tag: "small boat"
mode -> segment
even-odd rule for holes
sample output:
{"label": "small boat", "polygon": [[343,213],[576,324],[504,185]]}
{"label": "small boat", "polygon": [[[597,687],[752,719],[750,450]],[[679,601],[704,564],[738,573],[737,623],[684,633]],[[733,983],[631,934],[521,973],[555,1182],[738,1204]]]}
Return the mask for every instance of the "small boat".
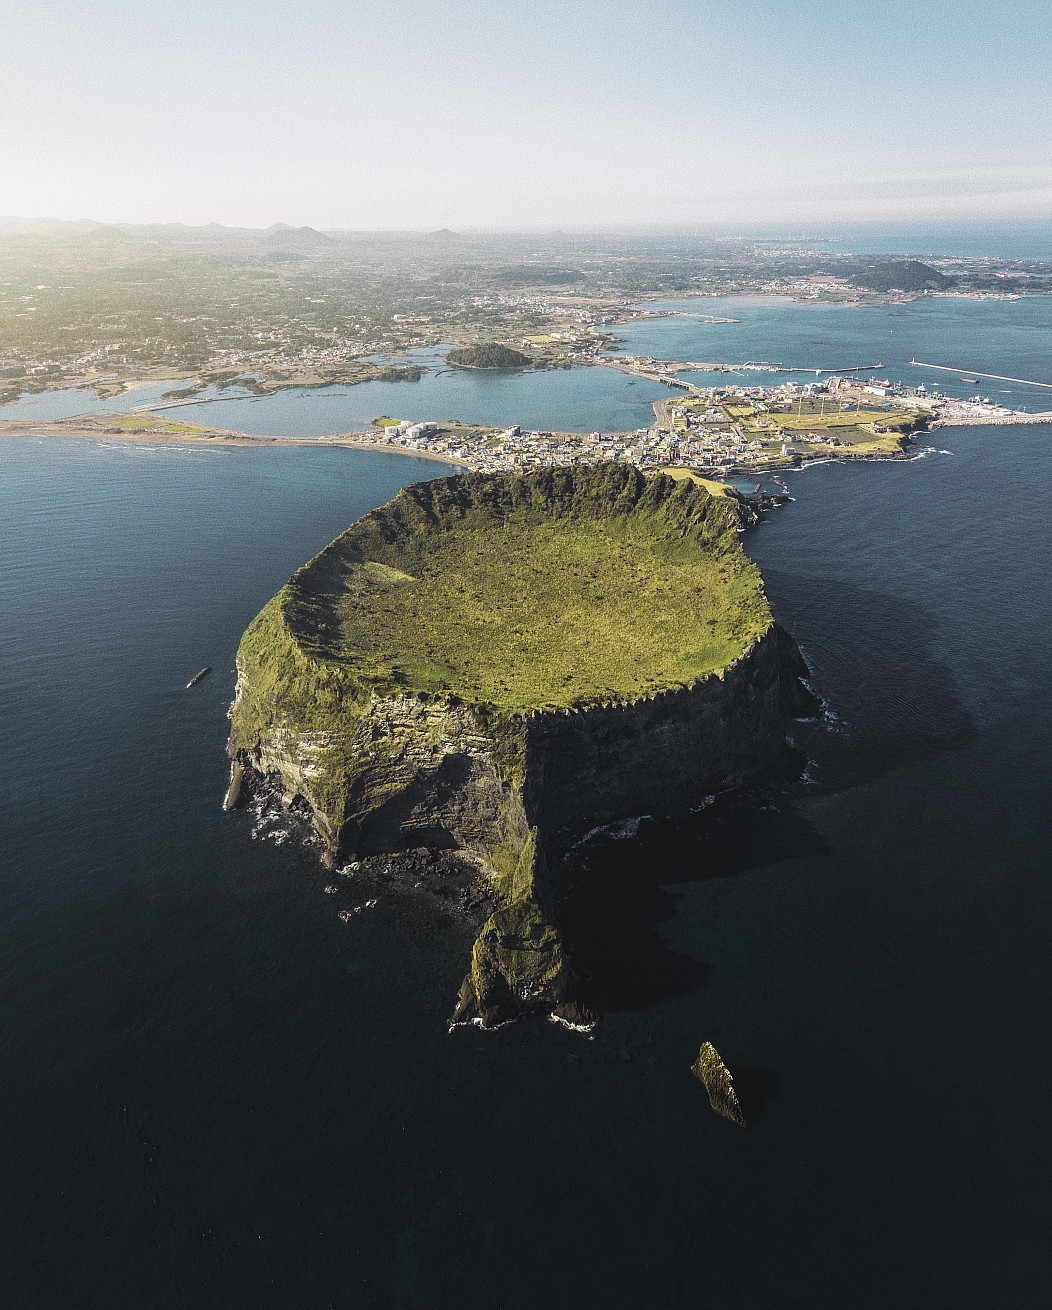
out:
{"label": "small boat", "polygon": [[190,689],[200,682],[212,672],[212,666],[206,666],[195,674],[191,680],[186,685],[186,689]]}
{"label": "small boat", "polygon": [[967,384],[974,385],[978,384],[978,379],[971,377],[961,377],[960,381]]}

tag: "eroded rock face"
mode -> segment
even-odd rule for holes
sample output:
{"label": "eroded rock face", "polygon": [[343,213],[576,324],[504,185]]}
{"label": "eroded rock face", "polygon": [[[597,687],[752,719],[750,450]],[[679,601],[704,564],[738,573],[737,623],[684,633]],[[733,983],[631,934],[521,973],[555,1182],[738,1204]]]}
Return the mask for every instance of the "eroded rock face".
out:
{"label": "eroded rock face", "polygon": [[[685,814],[708,792],[750,781],[771,768],[785,751],[785,718],[811,710],[798,677],[806,670],[791,639],[767,617],[767,626],[728,667],[694,682],[633,700],[511,712],[401,685],[369,685],[342,659],[303,634],[331,621],[311,613],[311,628],[300,628],[303,600],[279,593],[242,640],[229,750],[236,765],[280,779],[282,789],[307,803],[330,865],[364,855],[423,847],[457,849],[473,855],[494,890],[498,907],[481,927],[452,1018],[492,1026],[530,1010],[549,1013],[580,1028],[590,1020],[573,1007],[572,977],[552,910],[549,868],[565,845],[598,825],[641,814]],[[618,473],[618,502],[602,512],[626,513],[645,489]],[[719,551],[739,550],[733,514],[720,507]],[[677,525],[685,518],[683,500],[707,492],[675,490]],[[493,500],[487,479],[478,479],[482,494]],[[714,539],[711,517],[705,522],[706,543]]]}
{"label": "eroded rock face", "polygon": [[708,1095],[711,1107],[715,1112],[742,1127],[747,1125],[734,1089],[732,1076],[713,1045],[707,1041],[701,1045],[698,1057],[691,1070],[703,1084]]}

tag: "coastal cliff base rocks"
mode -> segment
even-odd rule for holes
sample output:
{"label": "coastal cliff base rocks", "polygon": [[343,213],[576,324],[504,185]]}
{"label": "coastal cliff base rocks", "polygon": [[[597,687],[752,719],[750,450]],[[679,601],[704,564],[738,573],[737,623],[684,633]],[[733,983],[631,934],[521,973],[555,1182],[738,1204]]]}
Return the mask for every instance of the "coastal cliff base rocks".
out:
{"label": "coastal cliff base rocks", "polygon": [[774,768],[786,755],[786,720],[814,713],[816,703],[801,683],[807,669],[791,638],[773,621],[758,572],[741,549],[735,505],[694,483],[644,475],[622,464],[516,474],[470,475],[417,484],[358,522],[299,571],[251,624],[241,642],[229,747],[234,775],[267,780],[286,802],[308,813],[329,867],[407,851],[446,852],[475,867],[486,892],[472,902],[483,918],[450,1022],[494,1027],[528,1012],[540,1012],[574,1029],[587,1029],[595,1018],[576,1002],[573,971],[553,907],[553,872],[561,852],[594,828],[640,814],[687,815],[706,794],[751,782]]}

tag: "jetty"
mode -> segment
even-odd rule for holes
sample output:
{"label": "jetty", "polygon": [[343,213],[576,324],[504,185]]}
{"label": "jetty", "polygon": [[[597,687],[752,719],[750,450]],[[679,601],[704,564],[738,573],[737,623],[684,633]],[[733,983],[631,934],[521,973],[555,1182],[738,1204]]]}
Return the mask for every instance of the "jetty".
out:
{"label": "jetty", "polygon": [[668,381],[669,372],[717,372],[721,373],[758,372],[809,374],[816,376],[835,376],[884,370],[886,366],[881,362],[836,368],[815,368],[787,365],[783,362],[750,360],[742,363],[720,363],[693,361],[655,360],[648,364],[637,364],[628,359],[620,360],[600,358],[600,363],[655,380]]}
{"label": "jetty", "polygon": [[854,373],[884,370],[886,366],[883,362],[878,362],[874,364],[866,364],[834,369],[827,369],[815,370],[816,376],[827,375],[844,375]]}
{"label": "jetty", "polygon": [[972,380],[980,378],[992,380],[1006,381],[1012,383],[1037,387],[1052,390],[1052,383],[980,372],[970,369],[962,369],[928,363],[911,359],[911,366],[924,368],[956,374],[961,377],[962,381]]}

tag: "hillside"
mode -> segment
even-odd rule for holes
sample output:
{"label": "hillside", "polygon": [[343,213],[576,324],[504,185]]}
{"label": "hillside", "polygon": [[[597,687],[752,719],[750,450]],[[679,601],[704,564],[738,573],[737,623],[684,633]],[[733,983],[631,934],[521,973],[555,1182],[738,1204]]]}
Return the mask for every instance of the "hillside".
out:
{"label": "hillside", "polygon": [[928,265],[916,260],[884,261],[852,279],[856,285],[872,291],[887,292],[894,290],[906,292],[917,292],[925,290],[942,290],[954,284],[954,280]]}
{"label": "hillside", "polygon": [[519,369],[531,365],[533,361],[529,356],[519,351],[497,343],[485,343],[474,346],[452,350],[446,355],[447,362],[460,367],[482,369]]}

